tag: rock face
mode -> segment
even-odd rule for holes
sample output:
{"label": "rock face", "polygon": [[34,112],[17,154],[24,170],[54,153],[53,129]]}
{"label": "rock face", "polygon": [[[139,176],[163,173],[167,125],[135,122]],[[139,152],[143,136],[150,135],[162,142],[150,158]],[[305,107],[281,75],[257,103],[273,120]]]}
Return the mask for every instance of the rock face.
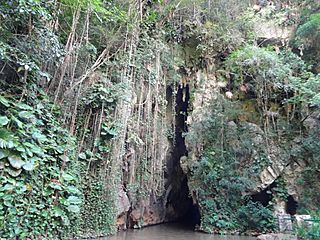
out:
{"label": "rock face", "polygon": [[292,225],[291,216],[292,215],[288,214],[282,213],[284,214],[279,214],[277,215],[278,219],[279,232],[284,233],[291,233],[293,229]]}
{"label": "rock face", "polygon": [[[189,99],[189,91],[187,83],[173,88],[168,88],[166,92],[163,88],[155,98],[163,98],[164,104],[158,113],[152,110],[152,100],[148,102],[150,109],[148,114],[159,114],[153,117],[151,128],[150,126],[151,116],[143,122],[140,118],[138,126],[136,122],[129,122],[128,132],[126,138],[126,152],[122,159],[123,163],[122,168],[122,187],[119,191],[118,195],[118,204],[117,223],[118,229],[137,228],[177,220],[185,215],[192,200],[189,195],[185,170],[186,150],[183,134],[186,127],[186,117]],[[168,138],[167,130],[172,128],[173,132],[172,138]],[[162,95],[166,93],[166,97]]]}
{"label": "rock face", "polygon": [[[124,229],[128,227],[141,227],[173,220],[181,217],[185,203],[184,195],[192,194],[193,204],[197,203],[197,193],[189,193],[188,189],[184,189],[182,195],[180,190],[182,185],[193,185],[191,178],[187,181],[186,176],[192,174],[194,165],[203,153],[206,142],[191,126],[202,122],[202,120],[210,118],[214,101],[218,98],[216,93],[223,91],[226,98],[231,99],[238,97],[227,89],[227,83],[220,81],[218,75],[215,71],[215,65],[211,62],[205,71],[199,71],[193,74],[191,83],[184,80],[180,87],[168,90],[169,86],[158,84],[162,86],[158,91],[147,89],[154,86],[143,86],[143,90],[135,90],[142,95],[134,104],[149,104],[144,111],[141,107],[133,110],[139,114],[132,118],[138,121],[129,123],[126,144],[127,153],[123,160],[123,189],[119,193],[119,206],[117,224],[120,229]],[[304,159],[296,156],[288,156],[276,142],[269,139],[266,141],[265,129],[256,122],[246,119],[242,121],[229,121],[227,125],[228,130],[231,135],[239,130],[246,131],[252,143],[249,150],[244,154],[240,141],[235,133],[230,139],[230,143],[233,147],[240,162],[252,166],[261,156],[261,149],[266,149],[267,153],[265,157],[267,161],[254,177],[254,185],[246,195],[255,194],[261,192],[269,187],[281,176],[286,182],[286,191],[298,202],[301,191],[295,182],[306,166]],[[294,27],[281,27],[274,21],[258,21],[255,30],[259,38],[266,39],[275,39],[285,45],[291,34]],[[161,101],[153,103],[153,99],[158,99],[157,95],[151,97],[147,94],[152,91],[156,92],[166,104],[164,104],[160,114],[155,116],[153,130],[146,127],[152,119],[141,120],[141,115],[158,114],[154,109]],[[152,182],[155,178],[139,179],[144,184],[139,185],[141,189],[135,189],[138,179],[142,175],[137,174],[141,170],[136,167],[146,161],[146,169],[152,169],[144,176],[155,176],[162,180]],[[188,115],[185,109],[180,108],[183,104],[188,108],[187,84],[189,84],[195,90],[192,99],[192,114]],[[312,115],[303,122],[305,128],[311,130],[320,125],[318,116]],[[275,205],[275,214],[286,214],[286,203],[278,200]],[[196,134],[197,138],[187,140],[184,147],[184,138],[181,133],[188,126],[189,135]],[[263,15],[267,14],[266,4],[261,4],[254,9],[258,14]],[[303,139],[296,138],[291,142],[289,147],[293,149],[298,148]],[[164,130],[165,126],[171,129],[173,125],[173,140],[169,141]],[[183,110],[186,116],[182,118],[179,113]],[[157,187],[157,194],[149,190]],[[246,86],[242,85],[242,91],[247,91]],[[175,147],[173,143],[177,140],[177,135],[179,139]],[[149,139],[153,137],[157,139],[153,142]],[[138,193],[148,188],[148,192]],[[272,239],[282,239],[271,235]],[[161,121],[161,128],[156,127]],[[162,96],[167,90],[167,96]],[[274,112],[268,112],[271,116]],[[181,98],[178,102],[179,94]]]}
{"label": "rock face", "polygon": [[140,228],[146,226],[152,225],[164,222],[165,220],[166,213],[165,208],[160,200],[155,202],[143,202],[143,206],[142,204],[139,208],[135,208],[129,215],[130,219],[130,227],[136,228]]}
{"label": "rock face", "polygon": [[118,198],[117,205],[118,203],[117,210],[117,219],[116,224],[118,227],[118,229],[125,230],[127,227],[127,212],[129,211],[130,207],[130,202],[128,197],[125,191],[121,188],[118,193]]}
{"label": "rock face", "polygon": [[[278,11],[281,7],[274,4],[260,4],[255,7],[256,15],[257,20],[255,22],[254,29],[258,37],[259,38],[278,42],[282,42],[283,45],[289,40],[291,36],[294,31],[295,27],[294,25],[285,24],[290,18],[296,17],[294,12],[292,17],[285,14],[281,14],[273,18],[269,16],[274,12]],[[290,9],[291,13],[295,11],[295,9]],[[281,25],[280,23],[285,23]]]}

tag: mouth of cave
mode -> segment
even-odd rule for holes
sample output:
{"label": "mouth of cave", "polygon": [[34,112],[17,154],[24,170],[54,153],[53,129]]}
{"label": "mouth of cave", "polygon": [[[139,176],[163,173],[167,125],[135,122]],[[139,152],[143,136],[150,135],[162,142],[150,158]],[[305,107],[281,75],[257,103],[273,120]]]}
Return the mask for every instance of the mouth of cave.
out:
{"label": "mouth of cave", "polygon": [[[251,195],[251,199],[253,202],[257,202],[261,203],[264,207],[266,207],[270,204],[274,197],[273,190],[273,189],[277,187],[277,185],[275,182],[273,183],[265,189],[258,193]],[[285,203],[285,207],[284,209],[286,214],[288,214],[292,216],[296,214],[297,212],[298,207],[298,203],[294,198],[293,196],[289,195],[288,196],[284,201]]]}
{"label": "mouth of cave", "polygon": [[[175,98],[175,125],[174,138],[172,142],[172,154],[167,166],[168,185],[172,187],[167,199],[167,209],[170,208],[167,218],[173,221],[177,221],[184,224],[184,225],[194,229],[195,225],[200,225],[200,214],[198,206],[193,200],[188,185],[188,179],[186,175],[183,171],[180,164],[180,160],[183,156],[187,157],[188,155],[187,148],[185,142],[185,134],[188,132],[187,121],[188,112],[190,96],[189,91],[189,85],[184,86],[178,86]],[[174,97],[172,93],[174,89],[170,88],[168,90],[170,98]]]}

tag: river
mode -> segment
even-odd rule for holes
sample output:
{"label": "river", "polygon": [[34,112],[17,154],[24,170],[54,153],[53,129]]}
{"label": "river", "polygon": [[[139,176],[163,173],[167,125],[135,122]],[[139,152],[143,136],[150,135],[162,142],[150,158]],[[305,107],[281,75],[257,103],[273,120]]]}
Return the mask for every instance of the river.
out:
{"label": "river", "polygon": [[228,236],[205,234],[206,233],[195,232],[191,229],[185,226],[178,223],[169,224],[163,224],[144,228],[140,230],[131,230],[120,232],[113,236],[106,238],[102,239],[109,240],[253,240],[257,239],[253,237],[239,236]]}

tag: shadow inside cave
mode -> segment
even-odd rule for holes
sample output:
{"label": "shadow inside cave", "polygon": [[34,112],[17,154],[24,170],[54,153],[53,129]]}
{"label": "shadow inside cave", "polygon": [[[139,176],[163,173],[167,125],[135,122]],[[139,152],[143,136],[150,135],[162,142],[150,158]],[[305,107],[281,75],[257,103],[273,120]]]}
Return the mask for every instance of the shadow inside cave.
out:
{"label": "shadow inside cave", "polygon": [[[198,205],[192,200],[188,185],[188,180],[186,174],[182,169],[180,163],[181,157],[187,157],[188,153],[184,136],[188,132],[187,120],[190,96],[188,83],[184,86],[179,85],[177,91],[168,86],[167,93],[167,102],[175,102],[175,107],[174,136],[172,143],[172,153],[170,158],[167,163],[166,175],[167,181],[167,185],[172,187],[167,199],[167,208],[171,207],[174,212],[169,212],[169,216],[166,217],[173,221],[177,221],[186,226],[187,227],[194,229],[196,225],[200,225],[200,214]],[[176,91],[176,96],[173,95],[173,91]],[[173,97],[175,97],[175,101],[171,101]]]}

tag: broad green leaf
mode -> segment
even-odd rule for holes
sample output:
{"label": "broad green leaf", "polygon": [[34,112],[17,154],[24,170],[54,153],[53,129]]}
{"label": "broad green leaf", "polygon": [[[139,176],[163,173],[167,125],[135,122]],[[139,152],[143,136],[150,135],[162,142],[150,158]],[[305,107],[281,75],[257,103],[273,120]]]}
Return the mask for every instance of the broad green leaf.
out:
{"label": "broad green leaf", "polygon": [[9,118],[8,120],[7,116],[0,116],[0,126],[4,126],[8,124],[9,122]]}
{"label": "broad green leaf", "polygon": [[9,208],[10,208],[14,205],[12,205],[12,201],[4,201],[4,205]]}
{"label": "broad green leaf", "polygon": [[32,134],[32,138],[37,141],[41,143],[47,140],[47,137],[39,132],[35,132]]}
{"label": "broad green leaf", "polygon": [[68,186],[66,187],[66,191],[68,191],[70,193],[76,194],[80,194],[80,190],[74,186]]}
{"label": "broad green leaf", "polygon": [[68,156],[64,155],[60,155],[59,157],[62,161],[67,162],[71,161],[70,160]]}
{"label": "broad green leaf", "polygon": [[79,158],[82,159],[86,159],[86,154],[82,152],[82,153],[79,154]]}
{"label": "broad green leaf", "polygon": [[27,162],[22,166],[24,170],[29,171],[30,171],[34,170],[35,166],[34,162],[30,161]]}
{"label": "broad green leaf", "polygon": [[22,153],[26,152],[26,149],[22,146],[21,145],[17,147],[16,150],[20,152],[24,152]]}
{"label": "broad green leaf", "polygon": [[0,97],[0,103],[6,107],[9,107],[10,106],[9,102],[10,101],[5,98],[6,97],[0,96]]}
{"label": "broad green leaf", "polygon": [[19,176],[22,171],[22,169],[16,169],[12,168],[8,167],[10,168],[6,168],[7,173],[13,177],[15,177]]}
{"label": "broad green leaf", "polygon": [[5,191],[10,191],[14,190],[15,186],[11,184],[7,184],[1,189]]}
{"label": "broad green leaf", "polygon": [[50,187],[56,190],[62,190],[62,188],[60,184],[51,182],[49,185]]}
{"label": "broad green leaf", "polygon": [[8,158],[10,165],[14,168],[19,169],[26,163],[18,156],[11,155],[13,156],[9,156]]}
{"label": "broad green leaf", "polygon": [[42,150],[39,146],[29,143],[30,142],[26,142],[22,144],[26,147],[28,148],[25,148],[33,153],[40,155],[44,154],[43,149]]}
{"label": "broad green leaf", "polygon": [[9,154],[8,150],[2,149],[0,149],[0,159],[2,159],[8,156]]}
{"label": "broad green leaf", "polygon": [[36,117],[31,113],[33,112],[25,111],[20,111],[22,112],[18,112],[20,113],[18,114],[20,118],[28,120]]}
{"label": "broad green leaf", "polygon": [[63,179],[67,181],[71,181],[76,179],[71,175],[66,173],[65,173],[63,173],[62,176]]}
{"label": "broad green leaf", "polygon": [[67,207],[67,210],[70,212],[75,213],[79,213],[80,211],[80,210],[79,206],[75,205],[71,205]]}
{"label": "broad green leaf", "polygon": [[69,196],[67,200],[68,203],[71,204],[81,204],[82,201],[79,197],[75,196]]}
{"label": "broad green leaf", "polygon": [[18,103],[14,105],[18,106],[17,107],[23,110],[32,110],[34,109],[30,106],[26,104],[22,103]]}
{"label": "broad green leaf", "polygon": [[111,128],[112,129],[108,129],[106,130],[109,135],[116,136],[117,135],[117,131],[115,129]]}
{"label": "broad green leaf", "polygon": [[55,217],[60,217],[64,215],[64,213],[62,209],[57,206],[56,205],[53,209],[53,210]]}
{"label": "broad green leaf", "polygon": [[24,123],[20,121],[20,120],[15,117],[12,116],[11,118],[13,121],[14,122],[15,122],[19,129],[20,127],[20,129],[23,128],[24,124]]}
{"label": "broad green leaf", "polygon": [[0,139],[7,140],[11,139],[11,132],[7,131],[9,130],[4,129],[0,129]]}

